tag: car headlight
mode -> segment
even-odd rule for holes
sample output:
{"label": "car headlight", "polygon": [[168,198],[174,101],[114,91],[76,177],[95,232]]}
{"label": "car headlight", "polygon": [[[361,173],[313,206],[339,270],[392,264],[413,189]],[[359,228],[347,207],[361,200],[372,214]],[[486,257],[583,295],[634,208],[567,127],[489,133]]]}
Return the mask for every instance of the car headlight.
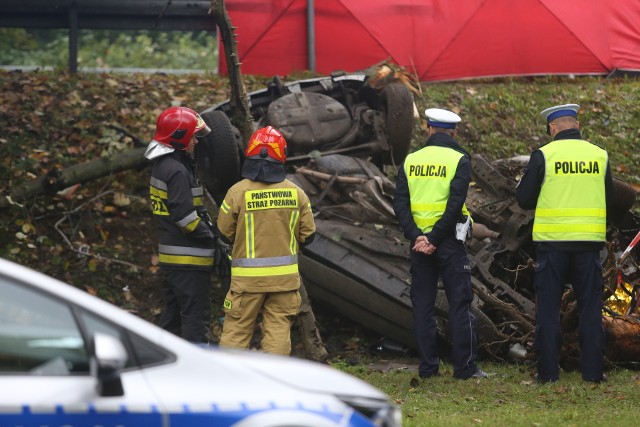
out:
{"label": "car headlight", "polygon": [[340,400],[368,418],[375,425],[381,427],[400,427],[402,424],[402,416],[400,407],[387,400],[383,400],[357,396],[337,396]]}

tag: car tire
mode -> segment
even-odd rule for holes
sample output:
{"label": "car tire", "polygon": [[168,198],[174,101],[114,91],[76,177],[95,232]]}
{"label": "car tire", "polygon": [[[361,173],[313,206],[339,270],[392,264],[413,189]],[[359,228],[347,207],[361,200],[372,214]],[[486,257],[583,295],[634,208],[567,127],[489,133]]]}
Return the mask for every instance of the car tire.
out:
{"label": "car tire", "polygon": [[195,154],[198,166],[198,172],[201,180],[218,205],[222,202],[228,189],[240,179],[241,163],[241,155],[232,123],[225,112],[214,110],[202,114],[203,119],[211,129],[210,133],[204,137],[196,147]]}
{"label": "car tire", "polygon": [[624,218],[626,213],[631,209],[636,202],[637,198],[637,192],[631,185],[617,178],[613,177],[612,181],[613,181],[611,201],[612,205],[609,208],[609,214],[613,223],[618,223]]}
{"label": "car tire", "polygon": [[384,87],[382,94],[386,112],[385,118],[386,120],[386,135],[390,148],[390,152],[384,156],[384,163],[398,165],[403,162],[409,151],[413,132],[414,122],[414,115],[413,98],[411,92],[404,84],[398,83],[390,83]]}

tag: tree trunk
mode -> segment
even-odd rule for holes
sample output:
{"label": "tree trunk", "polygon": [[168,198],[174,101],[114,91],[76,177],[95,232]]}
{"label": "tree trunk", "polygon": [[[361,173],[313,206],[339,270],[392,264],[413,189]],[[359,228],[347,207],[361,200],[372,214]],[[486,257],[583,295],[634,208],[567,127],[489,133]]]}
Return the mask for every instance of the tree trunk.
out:
{"label": "tree trunk", "polygon": [[253,117],[251,116],[248,99],[249,99],[240,68],[240,63],[237,48],[235,30],[226,11],[224,0],[212,0],[212,6],[209,12],[213,15],[219,29],[224,49],[230,83],[231,95],[230,97],[231,115],[230,119],[232,123],[240,132],[242,138],[243,144],[246,144],[253,132]]}
{"label": "tree trunk", "polygon": [[603,321],[606,337],[606,355],[607,359],[620,363],[631,362],[638,362],[638,358],[640,354],[640,321],[636,318],[629,316],[612,317],[604,316]]}
{"label": "tree trunk", "polygon": [[75,165],[63,170],[53,169],[45,175],[32,181],[26,182],[12,189],[7,196],[0,198],[0,208],[4,208],[24,201],[34,196],[41,194],[53,195],[59,191],[76,184],[88,182],[108,175],[130,169],[146,167],[150,163],[143,155],[146,149],[145,147],[139,147],[115,154],[109,157],[104,157],[82,164]]}
{"label": "tree trunk", "polygon": [[[249,139],[253,132],[253,118],[250,112],[248,96],[240,68],[240,64],[233,26],[225,8],[224,0],[212,0],[212,6],[210,10],[216,20],[222,40],[227,64],[231,92],[230,101],[230,119],[232,123],[240,132],[244,147]],[[300,314],[297,320],[303,337],[305,348],[313,360],[322,361],[326,359],[328,354],[323,344],[316,326],[315,318],[304,284],[301,284],[300,291],[302,301]]]}
{"label": "tree trunk", "polygon": [[328,353],[323,343],[317,328],[315,316],[310,303],[304,283],[301,282],[300,291],[299,289],[302,301],[300,311],[296,321],[302,336],[306,351],[313,361],[324,361],[328,358]]}

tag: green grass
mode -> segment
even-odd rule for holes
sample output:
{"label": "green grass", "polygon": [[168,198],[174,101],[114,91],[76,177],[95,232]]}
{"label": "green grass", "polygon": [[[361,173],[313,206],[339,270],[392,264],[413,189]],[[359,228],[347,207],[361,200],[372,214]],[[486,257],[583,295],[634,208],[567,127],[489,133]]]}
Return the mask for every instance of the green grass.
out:
{"label": "green grass", "polygon": [[401,406],[403,414],[403,427],[445,426],[449,427],[482,425],[495,426],[640,426],[640,376],[638,372],[621,369],[608,372],[609,379],[606,383],[598,384],[587,383],[582,380],[579,372],[562,372],[559,383],[541,384],[534,381],[530,369],[521,365],[482,363],[482,369],[492,374],[488,379],[468,380],[464,381],[452,379],[451,365],[443,364],[441,368],[442,376],[426,380],[419,379],[415,371],[397,369],[384,372],[363,365],[349,366],[338,364],[333,366],[358,377],[382,390]]}
{"label": "green grass", "polygon": [[[636,107],[640,94],[640,79],[606,79],[590,77],[569,78],[565,77],[540,77],[536,78],[509,78],[422,84],[423,96],[415,99],[422,116],[424,108],[435,107],[450,109],[460,114],[462,121],[459,127],[458,138],[464,148],[475,154],[482,154],[490,160],[528,154],[550,140],[545,131],[545,122],[538,113],[549,106],[567,103],[578,103],[581,107],[578,119],[583,137],[608,151],[614,176],[633,184],[640,183],[640,174],[637,169],[640,159],[637,148],[640,120],[640,110]],[[414,135],[413,149],[418,148],[424,141],[424,121],[421,119]]]}

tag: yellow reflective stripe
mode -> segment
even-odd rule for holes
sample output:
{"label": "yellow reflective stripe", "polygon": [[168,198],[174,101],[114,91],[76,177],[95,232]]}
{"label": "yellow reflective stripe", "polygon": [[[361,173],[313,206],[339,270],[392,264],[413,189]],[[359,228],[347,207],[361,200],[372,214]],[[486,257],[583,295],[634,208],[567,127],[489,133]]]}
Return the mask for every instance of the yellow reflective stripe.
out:
{"label": "yellow reflective stripe", "polygon": [[159,262],[171,264],[190,265],[209,266],[213,264],[213,257],[200,257],[181,255],[175,255],[159,254]]}
{"label": "yellow reflective stripe", "polygon": [[293,264],[291,265],[272,267],[232,267],[232,275],[240,277],[255,277],[278,276],[283,275],[294,274],[298,273],[298,264]]}
{"label": "yellow reflective stripe", "polygon": [[188,225],[194,221],[196,221],[199,217],[196,211],[192,211],[183,218],[180,220],[175,222],[175,224],[179,227],[183,229],[188,226]]}
{"label": "yellow reflective stripe", "polygon": [[202,196],[196,196],[198,197],[193,197],[193,202],[194,206],[203,206],[204,204],[204,197]]}
{"label": "yellow reflective stripe", "polygon": [[194,231],[200,222],[202,220],[198,217],[197,219],[191,222],[182,228],[183,231],[189,233]]}
{"label": "yellow reflective stripe", "polygon": [[246,258],[255,258],[255,239],[254,232],[255,234],[254,225],[254,215],[251,213],[245,213],[245,238],[246,254]]}
{"label": "yellow reflective stripe", "polygon": [[213,258],[214,254],[214,248],[189,247],[159,244],[158,248],[160,254],[179,255],[184,255],[193,256]]}
{"label": "yellow reflective stripe", "polygon": [[297,241],[295,235],[295,230],[297,223],[299,215],[299,211],[293,211],[291,214],[289,227],[290,225],[290,251],[292,255],[295,255],[297,251]]}
{"label": "yellow reflective stripe", "polygon": [[551,232],[559,233],[576,232],[599,233],[606,233],[606,224],[571,224],[564,223],[560,224],[534,224],[533,231],[535,233],[553,233]]}
{"label": "yellow reflective stripe", "polygon": [[443,212],[446,208],[446,202],[436,203],[417,203],[411,202],[411,211],[432,211]]}
{"label": "yellow reflective stripe", "polygon": [[606,218],[606,209],[596,208],[539,208],[535,210],[535,216],[538,217],[597,217]]}
{"label": "yellow reflective stripe", "polygon": [[230,207],[227,203],[226,200],[224,200],[221,205],[220,208],[220,210],[224,211],[222,212],[226,214],[229,212]]}
{"label": "yellow reflective stripe", "polygon": [[150,186],[150,195],[154,196],[159,197],[166,200],[168,196],[167,197],[167,192],[166,190],[162,190],[152,186]]}

